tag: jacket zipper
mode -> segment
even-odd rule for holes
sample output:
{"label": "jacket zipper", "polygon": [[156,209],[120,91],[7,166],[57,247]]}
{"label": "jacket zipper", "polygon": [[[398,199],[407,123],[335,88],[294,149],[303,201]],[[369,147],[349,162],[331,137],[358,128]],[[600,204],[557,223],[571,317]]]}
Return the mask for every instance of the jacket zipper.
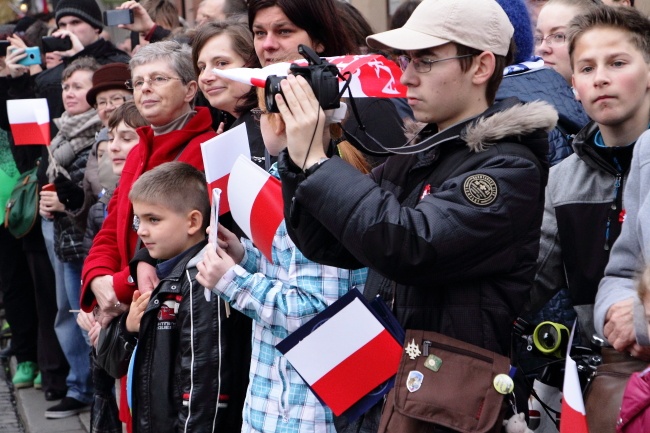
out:
{"label": "jacket zipper", "polygon": [[486,356],[468,350],[429,340],[423,340],[422,344],[425,349],[424,355],[428,357],[428,347],[435,347],[446,350],[451,352],[468,356],[473,358],[478,359],[491,364],[494,363],[492,359]]}

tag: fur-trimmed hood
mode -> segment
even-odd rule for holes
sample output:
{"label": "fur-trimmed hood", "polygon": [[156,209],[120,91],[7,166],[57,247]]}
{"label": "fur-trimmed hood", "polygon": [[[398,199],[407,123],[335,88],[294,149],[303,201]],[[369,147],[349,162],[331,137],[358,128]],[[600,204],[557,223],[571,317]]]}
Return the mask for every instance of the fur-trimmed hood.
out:
{"label": "fur-trimmed hood", "polygon": [[[556,126],[558,119],[558,114],[554,107],[547,102],[537,101],[526,103],[518,102],[513,105],[513,99],[508,99],[494,105],[475,121],[470,121],[461,134],[461,138],[466,142],[468,147],[475,152],[485,151],[490,144],[507,137],[525,136],[539,130],[550,131]],[[420,134],[427,125],[423,123],[409,120],[405,120],[404,126],[405,136],[409,139]],[[507,108],[499,109],[501,104],[508,104]]]}
{"label": "fur-trimmed hood", "polygon": [[475,152],[485,151],[490,144],[507,137],[528,135],[535,131],[542,130],[549,132],[556,126],[558,119],[558,113],[552,105],[542,101],[517,104],[489,116],[483,117],[467,126],[461,135],[462,139],[466,142],[468,147]]}

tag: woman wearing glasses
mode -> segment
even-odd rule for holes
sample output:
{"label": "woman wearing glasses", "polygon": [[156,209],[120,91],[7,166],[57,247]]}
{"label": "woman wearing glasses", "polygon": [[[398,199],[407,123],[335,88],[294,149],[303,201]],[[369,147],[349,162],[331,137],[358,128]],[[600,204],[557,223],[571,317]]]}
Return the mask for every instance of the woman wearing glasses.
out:
{"label": "woman wearing glasses", "polygon": [[574,17],[594,9],[596,5],[593,0],[550,0],[540,10],[535,30],[535,54],[543,58],[545,65],[552,68],[562,75],[569,85],[571,85],[572,70],[569,56],[568,41],[566,33],[569,23]]}
{"label": "woman wearing glasses", "polygon": [[[98,306],[97,319],[103,327],[127,308],[123,305],[130,303],[136,285],[130,274],[128,265],[137,250],[137,235],[131,228],[133,218],[132,207],[128,199],[128,192],[131,186],[142,173],[162,163],[177,160],[185,162],[204,170],[199,144],[215,136],[209,111],[205,108],[192,106],[198,87],[195,77],[189,48],[175,41],[165,41],[144,46],[130,61],[131,77],[126,86],[133,90],[135,104],[141,114],[152,125],[138,130],[140,142],[127,158],[119,184],[109,205],[109,212],[102,228],[96,237],[83,268],[82,277],[83,281],[81,307],[87,312]],[[137,288],[142,292],[150,291],[158,284],[155,270],[151,265],[142,264],[144,271],[138,274]],[[126,398],[121,398],[121,419],[126,422],[129,418]]]}

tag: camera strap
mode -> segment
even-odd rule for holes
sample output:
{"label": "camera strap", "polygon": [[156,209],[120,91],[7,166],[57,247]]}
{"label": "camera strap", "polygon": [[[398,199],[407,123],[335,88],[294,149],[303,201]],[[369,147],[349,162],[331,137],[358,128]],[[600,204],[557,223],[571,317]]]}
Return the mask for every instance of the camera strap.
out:
{"label": "camera strap", "polygon": [[509,98],[499,103],[498,109],[489,108],[487,112],[462,121],[424,139],[420,142],[414,145],[410,145],[429,125],[425,126],[412,138],[407,141],[402,146],[394,148],[388,148],[381,144],[378,140],[368,133],[360,117],[354,98],[351,93],[349,86],[352,76],[350,72],[346,72],[347,78],[339,73],[339,77],[346,82],[338,97],[343,97],[344,92],[348,90],[349,102],[353,114],[359,126],[359,130],[383,151],[375,151],[367,148],[357,137],[346,130],[341,123],[339,124],[349,142],[360,151],[368,155],[378,157],[385,157],[393,154],[402,155],[410,155],[426,151],[446,142],[452,141],[460,138],[462,132],[468,124],[480,117],[488,117],[495,113],[511,107],[518,103],[517,98]]}

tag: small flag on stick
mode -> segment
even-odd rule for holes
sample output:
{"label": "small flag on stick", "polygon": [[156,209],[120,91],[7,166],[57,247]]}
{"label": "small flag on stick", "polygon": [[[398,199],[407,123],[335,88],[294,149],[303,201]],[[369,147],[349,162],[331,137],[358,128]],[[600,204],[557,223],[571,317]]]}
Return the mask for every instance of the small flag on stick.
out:
{"label": "small flag on stick", "polygon": [[7,100],[7,105],[8,117],[14,141],[16,145],[49,145],[51,140],[50,133],[50,123],[49,110],[46,99],[41,98],[39,99],[29,99]]}
{"label": "small flag on stick", "polygon": [[[216,188],[221,190],[219,210],[219,215],[222,215],[230,210],[227,188],[229,176],[233,166],[238,157],[242,155],[250,160],[251,157],[248,136],[245,124],[241,124],[205,142],[201,143],[201,148],[208,189],[209,192]],[[212,200],[212,193],[210,197]]]}
{"label": "small flag on stick", "polygon": [[272,261],[272,242],[278,227],[283,219],[283,203],[281,185],[279,181],[248,159],[240,155],[231,170],[228,185],[228,195],[230,203],[230,209],[234,220],[271,263]]}
{"label": "small flag on stick", "polygon": [[565,372],[563,387],[563,395],[561,416],[560,423],[560,433],[588,433],[588,429],[586,417],[586,412],[580,384],[576,362],[571,358],[570,353],[573,338],[575,330],[575,321],[574,323],[568,344],[566,359]]}

